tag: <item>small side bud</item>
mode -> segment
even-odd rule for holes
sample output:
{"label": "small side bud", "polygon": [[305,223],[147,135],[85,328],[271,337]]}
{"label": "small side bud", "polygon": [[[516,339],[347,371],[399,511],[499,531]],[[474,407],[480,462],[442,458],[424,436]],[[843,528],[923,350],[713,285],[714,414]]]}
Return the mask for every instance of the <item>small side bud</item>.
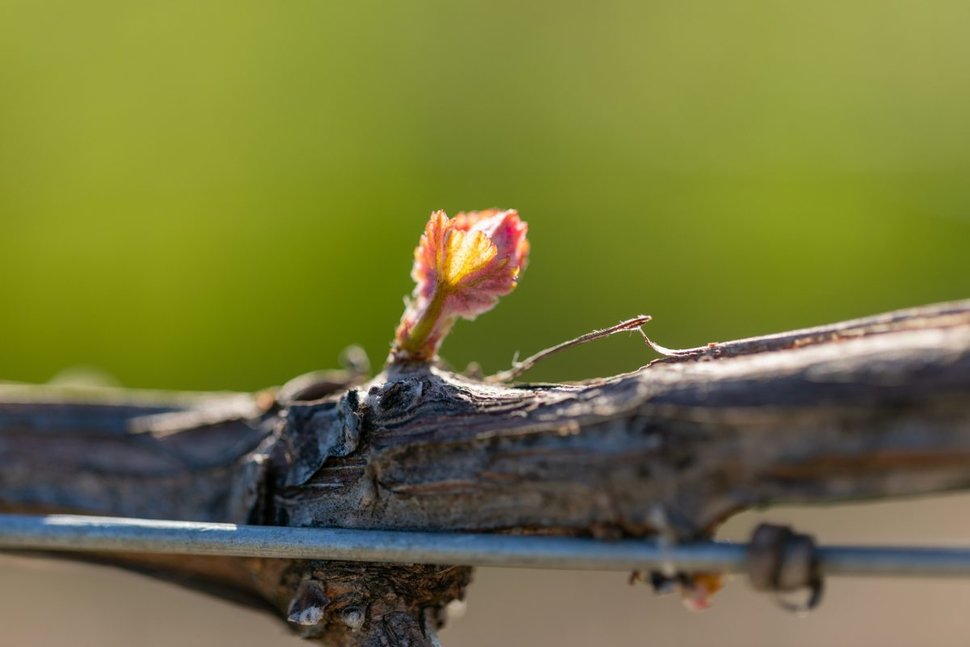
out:
{"label": "small side bud", "polygon": [[689,575],[681,586],[682,601],[687,608],[693,611],[703,611],[710,608],[714,595],[724,587],[725,575],[717,573],[697,573]]}
{"label": "small side bud", "polygon": [[315,627],[323,623],[325,615],[325,610],[329,602],[321,583],[311,579],[306,579],[301,582],[289,607],[287,618],[288,622],[303,627]]}
{"label": "small side bud", "polygon": [[355,606],[351,606],[343,609],[340,613],[340,621],[352,631],[356,631],[362,628],[366,620],[366,615],[365,610],[361,607]]}

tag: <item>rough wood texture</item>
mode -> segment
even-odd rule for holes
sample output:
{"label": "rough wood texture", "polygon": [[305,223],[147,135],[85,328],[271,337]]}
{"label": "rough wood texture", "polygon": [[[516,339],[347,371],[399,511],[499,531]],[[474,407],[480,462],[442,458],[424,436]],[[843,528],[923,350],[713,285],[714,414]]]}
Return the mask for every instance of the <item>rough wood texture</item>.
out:
{"label": "rough wood texture", "polygon": [[[497,386],[421,365],[391,367],[367,384],[346,387],[335,377],[271,394],[160,397],[122,392],[91,396],[12,386],[0,388],[0,508],[19,511],[66,511],[160,518],[359,528],[533,532],[605,536],[642,536],[661,531],[685,538],[702,537],[735,511],[755,505],[796,501],[824,502],[936,492],[970,486],[970,301],[909,310],[820,328],[678,351],[633,373],[577,384]],[[191,574],[196,582],[222,594],[246,595],[279,611],[299,632],[332,645],[430,645],[446,604],[463,593],[471,572],[466,568],[272,560],[153,557],[106,555],[103,559],[157,572]]]}

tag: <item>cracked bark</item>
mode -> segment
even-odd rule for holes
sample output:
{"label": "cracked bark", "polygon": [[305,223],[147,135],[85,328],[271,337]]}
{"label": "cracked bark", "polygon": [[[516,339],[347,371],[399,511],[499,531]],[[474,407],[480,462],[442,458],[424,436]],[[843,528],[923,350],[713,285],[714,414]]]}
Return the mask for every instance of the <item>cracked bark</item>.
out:
{"label": "cracked bark", "polygon": [[[938,492],[970,486],[970,305],[969,301],[913,309],[814,329],[687,349],[628,374],[574,384],[494,385],[420,365],[393,366],[365,384],[334,373],[257,395],[63,391],[42,387],[0,386],[0,510],[77,513],[279,525],[439,531],[486,531],[622,537],[671,532],[683,538],[706,537],[732,513],[751,506],[785,502],[826,502]],[[447,602],[462,596],[471,574],[465,567],[104,554],[95,559],[165,576],[278,613],[299,633],[330,645],[432,645]]]}

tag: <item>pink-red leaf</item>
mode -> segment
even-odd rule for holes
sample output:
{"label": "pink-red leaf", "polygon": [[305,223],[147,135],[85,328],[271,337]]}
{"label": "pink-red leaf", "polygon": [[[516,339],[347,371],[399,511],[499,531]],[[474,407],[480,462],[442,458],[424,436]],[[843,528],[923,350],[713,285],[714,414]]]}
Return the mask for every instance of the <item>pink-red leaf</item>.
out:
{"label": "pink-red leaf", "polygon": [[397,331],[392,354],[398,360],[427,360],[434,357],[442,340],[458,317],[471,319],[493,307],[498,298],[512,291],[527,260],[529,244],[526,238],[527,226],[514,210],[503,211],[491,210],[477,212],[461,213],[451,220],[443,211],[433,213],[417,248],[412,273],[416,286]]}

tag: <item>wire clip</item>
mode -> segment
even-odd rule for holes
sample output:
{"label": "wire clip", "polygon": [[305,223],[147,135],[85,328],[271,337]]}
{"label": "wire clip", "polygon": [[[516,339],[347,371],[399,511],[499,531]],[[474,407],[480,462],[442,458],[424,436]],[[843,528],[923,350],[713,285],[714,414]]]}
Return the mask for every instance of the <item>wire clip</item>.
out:
{"label": "wire clip", "polygon": [[824,585],[816,543],[813,536],[795,532],[790,526],[763,523],[755,529],[748,547],[746,570],[753,588],[758,591],[782,593],[808,589],[809,597],[803,604],[795,604],[779,599],[779,604],[787,610],[794,612],[807,612],[817,607],[822,597]]}

